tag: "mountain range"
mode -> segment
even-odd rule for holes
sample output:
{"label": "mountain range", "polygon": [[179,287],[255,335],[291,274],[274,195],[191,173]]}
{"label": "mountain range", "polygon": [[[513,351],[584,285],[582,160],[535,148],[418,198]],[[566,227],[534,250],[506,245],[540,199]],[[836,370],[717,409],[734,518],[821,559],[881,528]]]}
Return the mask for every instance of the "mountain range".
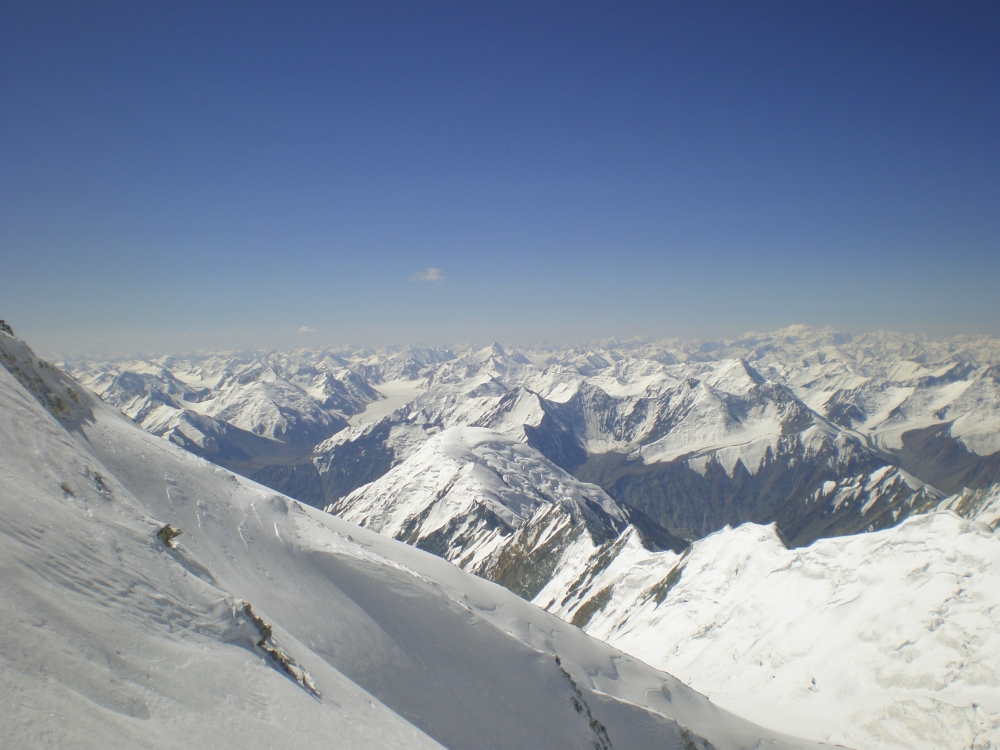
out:
{"label": "mountain range", "polygon": [[[1000,342],[987,336],[938,340],[890,334],[855,335],[794,326],[783,331],[718,342],[607,342],[592,348],[505,349],[497,344],[485,348],[342,350],[195,355],[147,360],[78,361],[69,370],[89,387],[151,432],[283,491],[293,487],[300,501],[326,506],[399,465],[428,437],[450,426],[482,426],[512,434],[576,477],[602,486],[614,499],[638,509],[679,535],[696,539],[731,523],[775,521],[793,545],[840,533],[890,526],[911,511],[963,488],[981,489],[1000,479],[997,397],[1000,386]],[[889,465],[899,480],[893,493],[883,493],[861,518],[843,511],[867,505],[867,498],[843,496],[845,488]],[[824,513],[802,511],[802,500],[819,490],[823,496],[843,498],[823,505]]]}
{"label": "mountain range", "polygon": [[[944,578],[976,583],[981,593],[995,572],[1000,472],[1000,341],[987,337],[932,338],[883,333],[860,335],[799,327],[719,341],[607,341],[587,347],[456,347],[224,353],[60,363],[91,390],[160,437],[286,495],[434,554],[505,588],[645,661],[677,674],[742,715],[792,733],[864,748],[892,740],[906,747],[989,747],[1000,731],[1000,703],[976,685],[995,683],[998,665],[990,594],[964,601],[966,589],[936,585]],[[840,640],[858,669],[826,674],[817,644],[846,611],[854,618]],[[882,593],[848,597],[840,590],[884,577],[895,570]],[[935,635],[898,640],[897,616]],[[907,655],[901,663],[857,656],[871,652]],[[725,644],[694,664],[686,654],[706,652],[705,642]],[[885,599],[908,604],[879,615]],[[885,562],[886,549],[905,560],[895,567]],[[813,617],[797,616],[802,601],[811,602]],[[939,570],[941,554],[963,562]],[[744,622],[757,606],[769,612]],[[948,663],[965,665],[948,678]],[[970,625],[969,611],[987,619]],[[769,571],[757,581],[745,571]],[[798,645],[778,649],[773,639]]]}
{"label": "mountain range", "polygon": [[0,329],[0,553],[3,647],[0,651],[0,694],[5,708],[0,740],[11,747],[148,748],[214,747],[271,748],[320,745],[353,748],[701,748],[813,748],[819,745],[763,729],[720,708],[682,682],[590,636],[500,587],[432,555],[330,515],[221,468],[147,432],[54,366],[40,359],[15,335]]}

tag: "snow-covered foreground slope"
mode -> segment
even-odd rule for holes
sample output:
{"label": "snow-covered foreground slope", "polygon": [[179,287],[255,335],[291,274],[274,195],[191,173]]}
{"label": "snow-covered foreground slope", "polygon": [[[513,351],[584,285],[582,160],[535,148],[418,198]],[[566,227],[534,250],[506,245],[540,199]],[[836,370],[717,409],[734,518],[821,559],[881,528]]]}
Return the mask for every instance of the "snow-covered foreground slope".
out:
{"label": "snow-covered foreground slope", "polygon": [[551,601],[566,590],[566,582],[555,580],[535,600],[568,619],[584,611],[587,632],[677,676],[727,709],[788,732],[862,748],[997,748],[1000,740],[1000,538],[988,525],[943,512],[912,517],[891,530],[818,541],[808,548],[788,550],[771,527],[751,524],[721,531],[695,543],[682,555],[648,552],[632,540],[610,566],[585,580],[589,594]]}
{"label": "snow-covered foreground slope", "polygon": [[[677,680],[586,635],[498,587],[425,553],[307,507],[244,480],[143,431],[34,356],[21,341],[0,332],[0,633],[0,700],[4,707],[0,738],[4,747],[158,748],[229,747],[669,748],[707,747],[701,736],[720,749],[815,746],[763,730],[720,709]],[[167,525],[184,530],[171,547],[156,536]]]}
{"label": "snow-covered foreground slope", "polygon": [[[949,498],[940,505],[983,520],[966,520],[946,511],[914,517],[886,531],[816,542],[811,547],[788,550],[774,527],[749,524],[717,532],[683,550],[651,545],[624,510],[596,486],[578,482],[521,441],[489,429],[453,427],[435,436],[380,479],[353,492],[332,509],[370,528],[436,552],[466,569],[500,583],[595,636],[683,678],[716,701],[750,719],[800,735],[860,747],[984,748],[1000,742],[1000,543],[995,533],[999,492],[978,491]],[[823,489],[838,504],[871,497],[871,485],[907,481],[897,471],[887,471]],[[601,512],[588,523],[580,517],[588,507]]]}

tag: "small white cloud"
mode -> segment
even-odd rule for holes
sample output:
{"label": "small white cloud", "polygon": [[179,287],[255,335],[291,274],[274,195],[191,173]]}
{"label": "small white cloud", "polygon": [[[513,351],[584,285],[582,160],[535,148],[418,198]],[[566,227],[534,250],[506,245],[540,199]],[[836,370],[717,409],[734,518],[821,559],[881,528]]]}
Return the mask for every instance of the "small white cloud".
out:
{"label": "small white cloud", "polygon": [[410,278],[410,282],[442,282],[445,280],[445,276],[440,268],[428,267],[427,269],[419,271]]}
{"label": "small white cloud", "polygon": [[314,333],[315,329],[306,326],[302,326],[298,329],[300,333]]}

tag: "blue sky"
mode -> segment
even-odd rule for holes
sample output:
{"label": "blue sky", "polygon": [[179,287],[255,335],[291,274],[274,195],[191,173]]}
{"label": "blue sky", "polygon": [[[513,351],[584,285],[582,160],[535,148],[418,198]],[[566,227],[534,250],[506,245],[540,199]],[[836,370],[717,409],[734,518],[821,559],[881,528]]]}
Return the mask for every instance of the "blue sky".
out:
{"label": "blue sky", "polygon": [[802,323],[856,330],[1000,333],[1000,5],[993,3],[835,2],[687,3],[25,3],[1,2],[0,23],[0,314],[37,347],[51,352],[404,342],[581,340],[609,336],[719,336]]}

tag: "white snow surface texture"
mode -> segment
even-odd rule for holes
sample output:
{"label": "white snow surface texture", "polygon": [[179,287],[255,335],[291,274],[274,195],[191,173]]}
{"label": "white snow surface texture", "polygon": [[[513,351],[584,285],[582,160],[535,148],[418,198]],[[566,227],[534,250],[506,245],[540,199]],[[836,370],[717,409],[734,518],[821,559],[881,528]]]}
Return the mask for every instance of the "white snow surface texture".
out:
{"label": "white snow surface texture", "polygon": [[[430,555],[275,494],[150,435],[33,355],[20,340],[0,332],[0,596],[0,702],[2,747],[145,748],[295,748],[316,746],[346,748],[663,748],[704,747],[702,736],[720,749],[817,746],[760,728],[720,709],[679,681],[589,636],[499,587]],[[155,535],[167,523],[184,531],[171,549]]]}
{"label": "white snow surface texture", "polygon": [[[940,512],[912,517],[893,529],[861,535],[821,540],[806,548],[787,550],[771,526],[749,524],[723,530],[695,543],[684,555],[647,552],[633,538],[613,563],[590,583],[592,592],[606,592],[608,604],[590,619],[585,631],[676,675],[723,707],[784,731],[859,748],[1000,748],[1000,538],[987,524]],[[556,579],[534,601],[544,603],[567,586]],[[550,609],[569,619],[579,601]]]}
{"label": "white snow surface texture", "polygon": [[[976,519],[961,518],[948,510],[915,516],[888,530],[818,541],[808,547],[788,550],[773,527],[747,523],[709,535],[681,554],[645,549],[632,526],[600,547],[585,533],[557,553],[552,578],[531,601],[564,619],[582,624],[586,632],[678,677],[720,705],[751,720],[799,736],[861,748],[977,749],[1000,748],[1000,539],[993,529],[1000,517],[1000,487],[993,493],[965,493],[941,502],[944,509],[974,503]],[[572,508],[586,498],[598,501],[613,518],[622,512],[598,487],[579,482],[518,441],[484,428],[448,428],[387,474],[344,499],[348,517],[385,534],[398,534],[409,519],[419,518],[425,534],[460,518],[472,518],[477,504],[490,507],[516,529],[561,499],[561,508]],[[463,528],[466,544],[442,554],[473,571],[488,554],[518,542],[518,535],[500,536],[495,529],[474,534]]]}

